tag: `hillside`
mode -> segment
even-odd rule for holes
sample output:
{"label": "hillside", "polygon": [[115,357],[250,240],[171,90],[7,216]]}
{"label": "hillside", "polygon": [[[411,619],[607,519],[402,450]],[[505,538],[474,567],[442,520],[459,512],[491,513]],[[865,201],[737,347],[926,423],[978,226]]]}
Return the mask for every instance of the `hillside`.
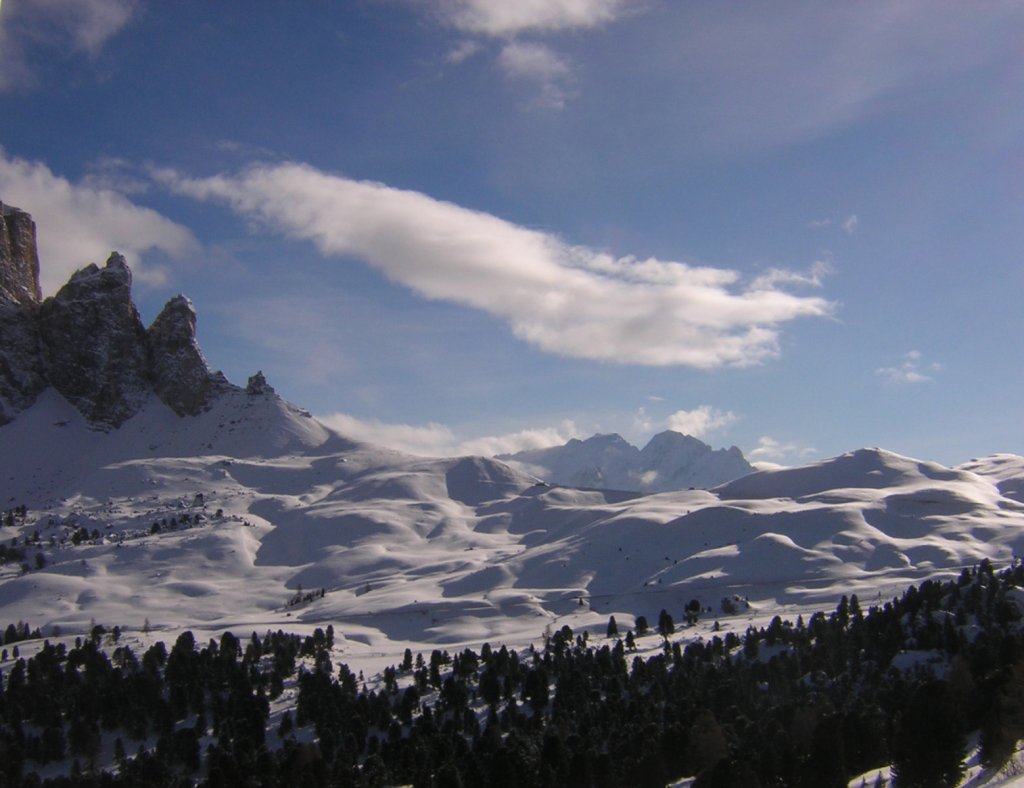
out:
{"label": "hillside", "polygon": [[[10,506],[27,506],[27,517],[4,533],[27,547],[29,565],[40,552],[46,568],[23,573],[10,563],[0,579],[0,620],[31,617],[33,625],[73,632],[95,619],[140,628],[145,620],[174,629],[201,620],[218,629],[246,622],[276,625],[285,620],[358,622],[361,638],[446,643],[535,635],[567,614],[586,622],[680,608],[692,597],[715,609],[723,596],[737,594],[763,605],[826,603],[849,591],[874,599],[924,577],[956,573],[986,558],[1005,563],[1024,549],[1024,505],[999,490],[1019,477],[1004,472],[1003,478],[925,463],[871,448],[800,468],[758,472],[716,489],[642,496],[547,486],[496,461],[480,458],[422,459],[347,440],[266,389],[254,394],[237,388],[219,397],[210,409],[196,416],[177,416],[155,397],[117,430],[96,430],[53,391],[0,430],[0,470]],[[293,610],[286,604],[300,589],[325,589],[325,596]],[[80,527],[99,536],[74,546],[70,537]],[[188,517],[193,527],[168,528],[164,523]]]}

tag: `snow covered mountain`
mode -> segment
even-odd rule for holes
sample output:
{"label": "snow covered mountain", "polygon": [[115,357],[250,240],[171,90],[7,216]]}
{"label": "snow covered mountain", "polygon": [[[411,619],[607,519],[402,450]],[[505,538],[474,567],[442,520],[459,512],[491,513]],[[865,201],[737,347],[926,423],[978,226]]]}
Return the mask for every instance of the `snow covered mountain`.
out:
{"label": "snow covered mountain", "polygon": [[581,488],[612,489],[647,493],[713,487],[755,471],[737,447],[715,450],[696,438],[673,431],[665,431],[654,436],[642,450],[630,444],[617,434],[596,435],[584,440],[573,439],[561,446],[502,455],[497,458],[511,463],[551,483]]}
{"label": "snow covered mountain", "polygon": [[[1024,548],[1024,505],[999,491],[1010,480],[910,459],[877,449],[865,449],[802,468],[757,472],[714,490],[645,495],[551,487],[498,461],[480,458],[422,459],[345,439],[266,389],[228,390],[197,416],[179,417],[154,395],[118,429],[99,431],[52,389],[0,431],[0,472],[11,507],[26,505],[28,516],[3,529],[5,539],[16,538],[31,568],[38,552],[44,568],[24,571],[15,563],[0,568],[0,620],[30,619],[34,626],[79,632],[95,620],[130,628],[260,628],[330,621],[347,637],[377,651],[394,642],[446,643],[530,640],[549,625],[599,626],[613,613],[623,622],[697,599],[720,614],[719,600],[738,593],[765,609],[788,605],[829,604],[844,593],[883,597],[925,577],[953,574],[986,558],[1005,563]],[[320,588],[324,594],[295,606],[292,601]]]}
{"label": "snow covered mountain", "polygon": [[[28,300],[5,299],[0,326],[9,422],[0,427],[0,482],[6,511],[0,531],[6,562],[0,565],[0,621],[26,620],[46,633],[86,631],[94,621],[131,630],[311,628],[331,621],[351,658],[392,654],[409,643],[529,643],[550,626],[602,628],[612,613],[625,626],[637,615],[655,617],[661,608],[678,611],[692,599],[726,617],[723,598],[746,597],[753,606],[744,617],[833,604],[843,593],[879,600],[927,577],[954,575],[984,559],[1007,563],[1024,549],[1024,458],[1001,455],[950,468],[868,448],[800,468],[753,472],[715,488],[641,495],[613,490],[626,467],[653,472],[648,484],[670,483],[687,458],[703,454],[692,438],[665,432],[640,452],[613,435],[575,443],[571,450],[599,461],[607,489],[553,488],[515,465],[479,457],[426,459],[347,439],[280,398],[259,374],[242,389],[209,372],[194,341],[194,317],[185,299],[175,299],[147,332],[128,318],[125,332],[96,328],[97,353],[83,358],[46,351],[44,304]],[[48,309],[78,309],[88,318],[90,303],[114,304],[122,317],[132,315],[127,267],[115,257],[105,268],[84,268]],[[92,382],[77,390],[58,373],[76,363]],[[123,350],[135,366],[130,387],[116,362]],[[38,342],[14,349],[10,331]]]}

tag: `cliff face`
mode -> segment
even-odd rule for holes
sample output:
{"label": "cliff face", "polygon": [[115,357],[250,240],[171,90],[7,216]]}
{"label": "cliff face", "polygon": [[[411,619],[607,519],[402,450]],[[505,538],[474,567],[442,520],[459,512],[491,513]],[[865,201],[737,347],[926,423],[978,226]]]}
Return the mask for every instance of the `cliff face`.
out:
{"label": "cliff face", "polygon": [[221,373],[211,373],[195,337],[196,313],[190,300],[179,294],[170,300],[146,332],[149,369],[153,379],[153,388],[162,401],[180,415],[195,415],[203,409],[212,397],[230,385]]}
{"label": "cliff face", "polygon": [[39,309],[39,325],[46,356],[46,372],[49,383],[91,421],[117,426],[139,410],[149,391],[149,371],[145,330],[131,298],[131,274],[122,256],[113,253],[102,270],[93,264],[77,272],[55,297],[46,299]]}
{"label": "cliff face", "polygon": [[211,373],[195,339],[195,310],[183,295],[172,299],[147,331],[131,298],[132,275],[122,255],[113,252],[102,269],[92,263],[74,274],[55,296],[40,302],[39,271],[34,224],[27,213],[0,204],[4,218],[0,243],[0,425],[31,404],[43,389],[52,386],[93,423],[116,427],[136,413],[153,392],[179,415],[195,415],[230,384],[218,373]]}
{"label": "cliff face", "polygon": [[36,227],[29,214],[0,202],[0,299],[24,305],[38,303],[41,299],[39,280],[39,262],[36,244]]}

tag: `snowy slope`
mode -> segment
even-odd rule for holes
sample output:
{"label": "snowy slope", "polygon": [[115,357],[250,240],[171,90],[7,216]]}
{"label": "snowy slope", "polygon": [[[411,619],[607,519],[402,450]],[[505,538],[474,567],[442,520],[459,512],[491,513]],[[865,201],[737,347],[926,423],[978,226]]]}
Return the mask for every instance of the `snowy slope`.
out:
{"label": "snowy slope", "polygon": [[1024,502],[1024,457],[1011,454],[996,454],[986,457],[972,460],[959,466],[959,469],[973,472],[993,480],[1003,495],[1018,501]]}
{"label": "snowy slope", "polygon": [[[40,536],[27,552],[27,564],[40,551],[47,566],[22,574],[14,563],[0,568],[0,621],[29,620],[33,626],[79,632],[93,621],[125,627],[247,629],[330,622],[351,641],[387,652],[405,643],[527,642],[566,620],[596,627],[614,613],[623,622],[667,608],[678,611],[693,597],[718,611],[723,596],[744,595],[761,611],[831,602],[854,591],[866,602],[898,593],[908,582],[956,572],[981,560],[1008,561],[1024,547],[1024,505],[1002,493],[1004,479],[983,469],[1014,465],[1008,458],[971,468],[952,469],[869,448],[802,468],[758,472],[713,490],[642,495],[550,487],[497,461],[479,458],[422,459],[347,440],[276,396],[232,391],[198,417],[179,417],[155,399],[118,430],[94,431],[52,391],[0,432],[0,473],[7,507],[26,504],[28,521],[0,530],[1,538]],[[100,535],[75,546],[68,540],[77,526]]]}

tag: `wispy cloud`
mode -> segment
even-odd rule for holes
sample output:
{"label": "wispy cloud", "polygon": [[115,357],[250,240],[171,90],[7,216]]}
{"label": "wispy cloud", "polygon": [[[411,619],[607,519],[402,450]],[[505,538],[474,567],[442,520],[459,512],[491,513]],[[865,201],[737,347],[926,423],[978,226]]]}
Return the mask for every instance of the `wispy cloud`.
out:
{"label": "wispy cloud", "polygon": [[479,53],[483,48],[479,42],[474,40],[463,40],[449,50],[445,57],[447,62],[455,64],[461,63]]}
{"label": "wispy cloud", "polygon": [[569,420],[555,427],[523,430],[502,435],[470,437],[461,436],[448,426],[433,422],[423,425],[389,423],[374,419],[362,419],[343,412],[319,417],[323,422],[343,435],[352,439],[373,443],[414,455],[438,457],[471,455],[490,456],[560,445],[579,435],[575,425]]}
{"label": "wispy cloud", "polygon": [[538,92],[534,105],[559,110],[564,108],[571,94],[570,87],[573,81],[573,71],[568,61],[548,44],[539,42],[536,38],[565,32],[590,29],[611,23],[625,14],[638,8],[637,0],[466,0],[436,0],[431,9],[444,25],[472,38],[462,40],[448,52],[445,59],[450,63],[460,63],[483,50],[479,39],[496,39],[503,42],[497,61],[498,68],[506,78],[535,86]]}
{"label": "wispy cloud", "polygon": [[829,316],[834,306],[822,297],[793,294],[763,281],[746,287],[737,271],[660,260],[618,257],[567,243],[560,238],[415,192],[328,174],[302,164],[274,164],[206,178],[190,178],[166,169],[153,175],[173,191],[199,200],[224,202],[238,214],[294,238],[312,241],[325,257],[359,257],[395,281],[426,297],[475,307],[507,322],[516,336],[548,352],[581,358],[648,365],[685,365],[704,369],[761,363],[779,354],[779,325],[798,318]]}
{"label": "wispy cloud", "polygon": [[533,42],[522,42],[514,41],[504,46],[498,58],[498,65],[507,77],[534,83],[539,89],[540,93],[538,103],[553,108],[560,109],[564,107],[568,94],[568,87],[572,80],[572,72],[567,62],[546,45]]}
{"label": "wispy cloud", "polygon": [[822,287],[825,277],[832,272],[832,264],[827,261],[816,261],[807,271],[795,271],[786,269],[772,268],[752,281],[750,286],[752,290],[761,289],[770,290],[782,285],[793,285],[817,288]]}
{"label": "wispy cloud", "polygon": [[0,91],[31,86],[35,80],[33,63],[42,57],[62,56],[68,51],[79,53],[91,59],[96,58],[111,38],[127,26],[138,5],[137,0],[31,0],[31,2],[8,2],[0,5]]}
{"label": "wispy cloud", "polygon": [[627,0],[499,0],[440,0],[436,9],[445,23],[463,32],[494,37],[508,37],[526,33],[546,33],[569,30],[593,28],[613,21],[637,2]]}
{"label": "wispy cloud", "polygon": [[748,459],[762,463],[775,465],[781,463],[805,461],[817,454],[817,449],[792,441],[783,441],[767,436],[761,436],[758,441],[758,445],[746,453]]}
{"label": "wispy cloud", "polygon": [[53,293],[75,271],[90,262],[102,263],[114,249],[126,256],[137,279],[154,283],[163,282],[165,275],[163,268],[145,262],[146,253],[156,251],[178,258],[195,251],[199,245],[190,231],[153,210],[133,203],[123,194],[106,187],[91,179],[77,184],[55,174],[45,164],[9,157],[0,147],[0,194],[5,202],[29,212],[37,224],[43,295]]}
{"label": "wispy cloud", "polygon": [[857,214],[851,214],[838,221],[829,217],[825,217],[812,220],[807,223],[808,227],[814,229],[826,229],[837,225],[849,236],[854,235],[859,227],[860,220]]}
{"label": "wispy cloud", "polygon": [[703,438],[734,423],[737,417],[732,411],[722,411],[709,405],[703,405],[691,410],[678,410],[667,419],[667,428],[697,438]]}
{"label": "wispy cloud", "polygon": [[658,3],[659,30],[650,30],[645,42],[668,84],[675,86],[680,76],[701,87],[702,97],[672,105],[666,102],[663,124],[685,133],[694,128],[706,129],[706,134],[691,134],[686,138],[695,154],[744,152],[813,139],[890,111],[909,95],[921,100],[924,86],[934,86],[978,68],[1005,61],[1005,70],[1019,67],[1019,29],[1024,10],[1017,0],[992,0],[979,15],[977,5],[956,0],[908,0],[897,3],[788,3],[782,12],[777,3]]}
{"label": "wispy cloud", "polygon": [[932,374],[941,370],[942,364],[935,362],[926,362],[919,351],[913,350],[904,355],[901,363],[897,366],[882,367],[875,370],[876,375],[880,376],[888,383],[896,385],[914,384],[928,382],[933,380]]}

